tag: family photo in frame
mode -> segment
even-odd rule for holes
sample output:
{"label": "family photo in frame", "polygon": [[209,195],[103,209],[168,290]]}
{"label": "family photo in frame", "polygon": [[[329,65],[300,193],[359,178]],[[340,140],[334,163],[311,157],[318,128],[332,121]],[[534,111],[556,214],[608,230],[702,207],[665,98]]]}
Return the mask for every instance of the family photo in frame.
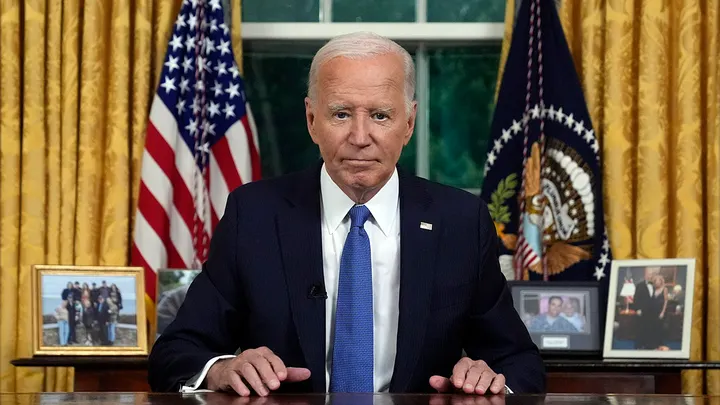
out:
{"label": "family photo in frame", "polygon": [[570,354],[574,353],[578,354],[599,353],[601,349],[601,338],[599,316],[599,294],[597,282],[551,282],[510,281],[509,284],[515,307],[524,323],[534,342],[543,353],[558,352]]}
{"label": "family photo in frame", "polygon": [[32,300],[33,346],[35,355],[147,355],[147,340],[145,306],[144,274],[142,267],[35,265],[32,272],[33,282]]}
{"label": "family photo in frame", "polygon": [[655,260],[613,260],[609,284],[608,314],[606,320],[603,356],[610,358],[665,358],[688,359],[690,355],[690,343],[695,267],[695,259],[659,259]]}

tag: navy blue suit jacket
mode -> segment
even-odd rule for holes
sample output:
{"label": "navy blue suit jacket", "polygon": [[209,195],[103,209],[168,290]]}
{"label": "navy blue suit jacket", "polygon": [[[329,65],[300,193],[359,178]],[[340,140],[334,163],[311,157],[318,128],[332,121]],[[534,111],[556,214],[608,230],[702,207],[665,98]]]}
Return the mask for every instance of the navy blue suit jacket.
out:
{"label": "navy blue suit jacket", "polygon": [[[208,259],[192,284],[177,316],[154,345],[149,360],[149,381],[153,391],[177,391],[183,383],[199,372],[210,358],[223,354],[232,354],[239,348],[246,349],[266,346],[281,358],[287,366],[308,368],[312,375],[307,382],[283,384],[279,392],[325,392],[325,300],[317,292],[324,288],[321,233],[320,178],[318,165],[306,171],[241,186],[230,194],[224,214],[213,236]],[[433,375],[450,376],[464,349],[469,358],[485,360],[495,372],[504,374],[508,385],[514,392],[544,392],[545,375],[543,362],[524,325],[516,312],[496,255],[498,237],[485,203],[472,194],[425,180],[399,171],[401,239],[399,316],[396,358],[390,392],[433,392],[428,379]],[[421,229],[420,222],[432,223],[432,230]]]}

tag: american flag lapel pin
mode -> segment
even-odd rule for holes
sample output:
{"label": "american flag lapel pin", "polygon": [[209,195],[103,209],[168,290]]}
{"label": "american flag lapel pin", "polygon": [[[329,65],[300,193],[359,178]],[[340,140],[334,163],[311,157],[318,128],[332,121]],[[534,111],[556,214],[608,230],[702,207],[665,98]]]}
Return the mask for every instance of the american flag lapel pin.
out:
{"label": "american flag lapel pin", "polygon": [[421,222],[420,224],[420,228],[422,229],[431,231],[433,226],[431,223]]}

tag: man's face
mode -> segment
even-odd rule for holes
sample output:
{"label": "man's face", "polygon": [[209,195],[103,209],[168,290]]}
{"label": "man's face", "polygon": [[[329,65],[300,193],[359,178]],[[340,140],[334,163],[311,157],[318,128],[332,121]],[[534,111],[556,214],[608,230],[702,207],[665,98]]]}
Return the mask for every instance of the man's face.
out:
{"label": "man's face", "polygon": [[568,301],[564,303],[563,302],[562,309],[565,314],[565,315],[570,316],[574,315],[575,311],[574,306],[570,301]]}
{"label": "man's face", "polygon": [[648,281],[653,281],[654,277],[659,273],[660,269],[660,267],[652,266],[650,267],[646,267],[645,272],[645,280]]}
{"label": "man's face", "polygon": [[404,92],[404,73],[402,57],[394,53],[359,60],[337,57],[324,63],[319,70],[315,90],[316,100],[305,99],[308,132],[319,148],[331,178],[345,191],[351,190],[361,195],[368,191],[382,187],[392,174],[403,148],[409,141],[413,133],[417,104],[412,104],[411,112],[407,113]]}
{"label": "man's face", "polygon": [[549,315],[555,317],[559,315],[562,305],[562,304],[561,300],[557,299],[551,299],[549,303],[549,307],[548,311]]}

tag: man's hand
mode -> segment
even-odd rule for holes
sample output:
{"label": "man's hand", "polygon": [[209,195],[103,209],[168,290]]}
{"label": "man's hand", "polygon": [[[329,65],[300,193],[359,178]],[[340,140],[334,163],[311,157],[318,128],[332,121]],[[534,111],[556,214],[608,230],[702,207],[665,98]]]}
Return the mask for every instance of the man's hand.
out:
{"label": "man's hand", "polygon": [[220,360],[211,367],[207,375],[207,388],[214,391],[228,391],[233,390],[241,396],[249,396],[251,387],[259,396],[267,396],[271,390],[279,388],[281,382],[297,382],[307,380],[310,376],[310,370],[303,368],[286,367],[280,358],[265,346],[257,349],[249,349],[241,352],[236,358]]}
{"label": "man's hand", "polygon": [[504,393],[505,383],[505,377],[501,374],[496,374],[483,360],[474,361],[466,356],[458,362],[454,367],[452,376],[448,378],[441,376],[432,376],[429,381],[431,386],[439,392],[448,392],[454,389],[461,390],[468,394],[475,393],[481,395],[487,392],[494,394]]}

